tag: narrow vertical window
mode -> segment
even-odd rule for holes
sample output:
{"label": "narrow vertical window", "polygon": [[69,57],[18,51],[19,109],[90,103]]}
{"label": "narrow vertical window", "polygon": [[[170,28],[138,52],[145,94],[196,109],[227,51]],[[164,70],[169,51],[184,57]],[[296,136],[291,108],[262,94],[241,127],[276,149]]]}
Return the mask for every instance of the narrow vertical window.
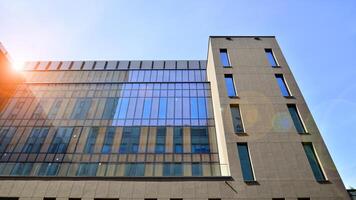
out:
{"label": "narrow vertical window", "polygon": [[225,74],[225,83],[227,91],[228,96],[231,97],[235,97],[237,96],[235,88],[234,81],[232,74]]}
{"label": "narrow vertical window", "polygon": [[23,148],[23,152],[26,153],[38,153],[43,144],[46,137],[49,129],[47,128],[33,128],[30,135],[25,144]]}
{"label": "narrow vertical window", "polygon": [[59,110],[63,100],[61,99],[56,99],[53,103],[51,108],[48,114],[48,118],[51,119],[55,119],[56,116]]}
{"label": "narrow vertical window", "polygon": [[192,127],[191,130],[191,137],[192,153],[209,153],[210,151],[209,142],[209,138],[208,131],[206,127]]}
{"label": "narrow vertical window", "polygon": [[129,98],[122,98],[120,108],[118,112],[117,110],[118,115],[118,119],[125,119],[127,113],[129,102]]}
{"label": "narrow vertical window", "polygon": [[167,98],[160,98],[159,103],[159,118],[162,119],[166,118],[167,108]]}
{"label": "narrow vertical window", "polygon": [[240,162],[243,178],[246,182],[254,181],[254,176],[250,159],[249,152],[248,148],[247,143],[238,143],[237,145]]}
{"label": "narrow vertical window", "polygon": [[58,128],[55,136],[52,141],[48,151],[48,153],[65,153],[71,137],[73,129],[72,127],[62,127]]}
{"label": "narrow vertical window", "polygon": [[202,164],[200,163],[192,163],[192,176],[202,176]]}
{"label": "narrow vertical window", "polygon": [[145,98],[144,102],[143,113],[143,118],[146,119],[150,117],[151,109],[152,102],[152,98]]}
{"label": "narrow vertical window", "polygon": [[240,109],[238,105],[232,105],[230,106],[232,119],[235,133],[243,133],[244,131],[244,129],[241,117]]}
{"label": "narrow vertical window", "polygon": [[106,130],[104,141],[102,149],[102,151],[100,152],[105,153],[111,153],[113,143],[115,134],[115,127],[108,127]]}
{"label": "narrow vertical window", "polygon": [[231,67],[228,54],[227,49],[220,49],[220,60],[223,67]]}
{"label": "narrow vertical window", "polygon": [[121,153],[137,153],[138,151],[139,142],[140,136],[140,127],[124,127],[123,132],[122,138],[119,151]]}
{"label": "narrow vertical window", "polygon": [[13,136],[16,129],[14,128],[7,128],[3,127],[5,128],[1,128],[0,133],[0,153],[4,152],[5,151]]}
{"label": "narrow vertical window", "polygon": [[272,49],[265,49],[266,56],[269,62],[269,64],[273,67],[278,67],[278,64],[276,60],[273,52]]}
{"label": "narrow vertical window", "polygon": [[84,148],[84,153],[93,153],[94,151],[95,144],[96,140],[99,130],[99,128],[97,127],[91,127],[89,134],[87,138],[86,144]]}
{"label": "narrow vertical window", "polygon": [[289,111],[295,127],[297,129],[298,133],[306,133],[305,129],[300,116],[297,109],[296,105],[292,104],[288,104],[287,106]]}
{"label": "narrow vertical window", "polygon": [[325,181],[326,179],[321,167],[321,166],[318,160],[315,152],[314,149],[313,145],[310,143],[303,143],[303,147],[310,165],[311,167],[316,180],[319,181]]}
{"label": "narrow vertical window", "polygon": [[287,86],[283,76],[282,74],[276,74],[275,76],[281,92],[283,96],[287,97],[290,96],[290,93]]}
{"label": "narrow vertical window", "polygon": [[198,103],[197,98],[193,97],[191,97],[190,100],[190,108],[191,118],[194,119],[198,119],[199,115],[198,117]]}
{"label": "narrow vertical window", "polygon": [[164,127],[157,127],[156,137],[155,152],[156,153],[165,153],[165,148],[166,132],[166,128]]}
{"label": "narrow vertical window", "polygon": [[174,127],[174,131],[173,142],[174,146],[173,147],[174,153],[183,153],[183,128],[181,127]]}

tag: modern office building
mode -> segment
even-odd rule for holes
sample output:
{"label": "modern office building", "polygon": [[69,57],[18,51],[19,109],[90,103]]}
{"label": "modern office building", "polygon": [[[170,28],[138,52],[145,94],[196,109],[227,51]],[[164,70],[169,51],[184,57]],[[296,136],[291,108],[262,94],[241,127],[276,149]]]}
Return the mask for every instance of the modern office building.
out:
{"label": "modern office building", "polygon": [[209,40],[207,60],[83,61],[44,61],[28,62],[22,72],[11,72],[4,49],[1,54],[0,145],[0,199],[18,199],[22,200],[43,199],[75,200],[134,199],[140,200],[197,199],[248,199],[301,200],[312,199],[325,200],[350,199],[347,192],[281,50],[273,36],[211,36]]}

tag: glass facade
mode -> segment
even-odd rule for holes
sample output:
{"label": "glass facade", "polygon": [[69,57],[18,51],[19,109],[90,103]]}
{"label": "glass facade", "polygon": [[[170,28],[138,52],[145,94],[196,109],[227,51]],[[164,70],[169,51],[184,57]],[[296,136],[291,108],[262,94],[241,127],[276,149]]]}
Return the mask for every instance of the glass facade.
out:
{"label": "glass facade", "polygon": [[131,69],[132,62],[129,69],[125,70],[102,71],[86,70],[72,71],[58,70],[54,72],[33,70],[24,72],[26,77],[26,82],[18,86],[13,96],[1,99],[0,122],[0,176],[44,176],[73,177],[100,176],[104,177],[139,176],[220,176],[219,158],[217,148],[215,132],[210,86],[206,79],[206,69],[161,69],[157,70]]}

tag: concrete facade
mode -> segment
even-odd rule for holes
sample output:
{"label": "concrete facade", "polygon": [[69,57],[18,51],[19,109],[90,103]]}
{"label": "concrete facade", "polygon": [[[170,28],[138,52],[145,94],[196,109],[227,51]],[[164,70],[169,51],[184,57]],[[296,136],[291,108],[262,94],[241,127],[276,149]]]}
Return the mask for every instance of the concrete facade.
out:
{"label": "concrete facade", "polygon": [[[210,148],[213,152],[217,152],[218,156],[211,154],[209,163],[219,162],[220,173],[215,175],[213,165],[211,174],[199,177],[193,176],[189,169],[185,176],[173,177],[156,176],[128,177],[115,176],[105,177],[77,177],[1,176],[0,187],[0,197],[15,197],[21,200],[39,200],[45,198],[55,198],[61,200],[65,200],[69,198],[80,198],[84,200],[101,199],[174,199],[274,199],[283,198],[289,200],[301,198],[307,198],[318,200],[325,200],[350,199],[317,127],[278,44],[275,38],[271,36],[252,37],[248,36],[211,36],[209,42],[206,68],[207,80],[210,85],[212,105],[213,126],[208,129],[216,134],[210,135]],[[58,67],[51,68],[54,62],[37,62],[28,65],[37,66],[24,72],[25,82],[33,84],[46,84],[100,81],[98,77],[114,77],[115,71],[104,71],[112,67],[109,60],[105,65],[96,60],[95,64],[68,64],[68,68],[75,68],[85,70],[86,65],[90,65],[84,75],[79,71],[70,72],[58,70],[67,66],[66,62],[61,63]],[[244,181],[241,164],[237,150],[237,143],[247,143],[254,177],[253,181]],[[326,180],[322,181],[316,181],[302,144],[305,142],[312,144]],[[287,104],[295,104],[307,133],[299,134],[288,111]],[[230,109],[230,105],[239,105],[244,132],[239,134],[235,133]],[[231,98],[227,96],[224,74],[233,74],[237,97]],[[276,81],[275,74],[282,74],[292,97],[283,97]],[[227,49],[231,67],[225,68],[220,64],[219,49]],[[265,49],[272,49],[279,66],[278,68],[271,67],[266,58]],[[172,154],[173,130],[167,125],[166,150]],[[140,61],[137,70],[148,69],[161,68],[158,61],[150,65]],[[191,144],[190,137],[184,137],[184,152],[191,152]],[[0,127],[24,123],[19,121],[0,120]],[[103,125],[104,122],[95,120],[81,122],[81,126],[92,125]],[[64,126],[63,121],[51,121],[54,127]],[[109,82],[127,81],[118,74],[116,78]],[[33,96],[40,97],[47,94],[37,93],[30,85]],[[149,137],[141,138],[140,145],[154,139]],[[202,153],[199,159],[192,156],[193,162],[206,159]],[[126,62],[119,61],[114,68],[119,70],[120,64]],[[174,68],[179,69],[180,63],[176,60]],[[190,134],[188,128],[184,128],[184,135]],[[129,65],[131,69],[137,65],[131,61]],[[164,67],[170,66],[169,62],[165,61]],[[69,119],[66,125],[72,125]],[[173,157],[180,156],[173,153]],[[97,67],[99,71],[93,71]],[[65,73],[71,73],[68,77]]]}

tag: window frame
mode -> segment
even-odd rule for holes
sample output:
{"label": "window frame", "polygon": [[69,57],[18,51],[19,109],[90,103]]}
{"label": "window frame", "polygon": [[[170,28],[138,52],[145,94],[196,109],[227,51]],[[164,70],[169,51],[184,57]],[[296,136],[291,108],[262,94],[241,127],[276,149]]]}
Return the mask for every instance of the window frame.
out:
{"label": "window frame", "polygon": [[[224,68],[232,68],[232,66],[229,54],[227,49],[226,48],[223,48],[219,49],[219,57],[220,65]],[[223,62],[222,57],[222,53],[225,53],[226,55],[226,60],[228,65],[225,65]]]}
{"label": "window frame", "polygon": [[[244,121],[242,115],[240,104],[230,104],[230,114],[232,122],[234,133],[238,135],[242,135],[246,134],[245,126]],[[232,108],[235,108],[233,107],[238,108],[238,110],[241,122],[242,130],[241,132],[236,132],[235,127],[233,115],[232,110]]]}
{"label": "window frame", "polygon": [[[292,94],[289,86],[283,74],[275,74],[275,76],[278,86],[283,97],[288,98],[292,98],[293,96],[293,94]],[[284,95],[281,87],[278,81],[278,78],[280,78],[288,94],[289,95]]]}
{"label": "window frame", "polygon": [[[224,74],[225,87],[227,95],[230,98],[238,98],[238,93],[236,88],[235,79],[233,75],[234,74]],[[231,78],[234,95],[233,96],[229,95],[229,91],[227,82],[227,78]]]}
{"label": "window frame", "polygon": [[[244,182],[248,184],[256,183],[257,182],[256,179],[255,173],[252,160],[251,158],[251,154],[250,149],[248,145],[248,143],[243,143],[237,142],[239,143],[236,143],[238,159],[239,159],[241,171],[242,177]],[[247,151],[248,155],[249,162],[250,166],[249,165],[252,175],[252,180],[247,180],[245,179],[242,167],[240,155],[239,149],[239,145],[241,145],[242,147],[242,145],[246,146]]]}
{"label": "window frame", "polygon": [[[278,61],[272,48],[266,48],[264,49],[266,57],[268,61],[268,62],[272,68],[279,68],[281,67]],[[272,65],[272,63],[270,63],[270,59],[268,57],[267,53],[270,53],[276,65]]]}
{"label": "window frame", "polygon": [[[302,135],[305,134],[309,134],[305,124],[302,117],[296,104],[287,104],[288,113],[289,113],[293,123],[294,127],[297,132],[297,133]],[[303,132],[298,131],[297,126],[296,128],[295,121],[293,119],[292,114],[291,114],[289,109],[291,106],[294,107],[297,114],[297,116],[301,124],[303,131]]]}
{"label": "window frame", "polygon": [[[302,142],[303,149],[305,153],[306,158],[311,170],[312,170],[313,175],[316,181],[320,183],[325,183],[329,182],[329,180],[327,176],[321,161],[319,157],[315,147],[312,142]],[[322,180],[318,180],[317,177],[316,177],[310,162],[305,149],[305,146],[308,146],[306,145],[310,146],[314,157],[315,157],[315,162],[316,160],[319,169],[321,173],[323,179]]]}

